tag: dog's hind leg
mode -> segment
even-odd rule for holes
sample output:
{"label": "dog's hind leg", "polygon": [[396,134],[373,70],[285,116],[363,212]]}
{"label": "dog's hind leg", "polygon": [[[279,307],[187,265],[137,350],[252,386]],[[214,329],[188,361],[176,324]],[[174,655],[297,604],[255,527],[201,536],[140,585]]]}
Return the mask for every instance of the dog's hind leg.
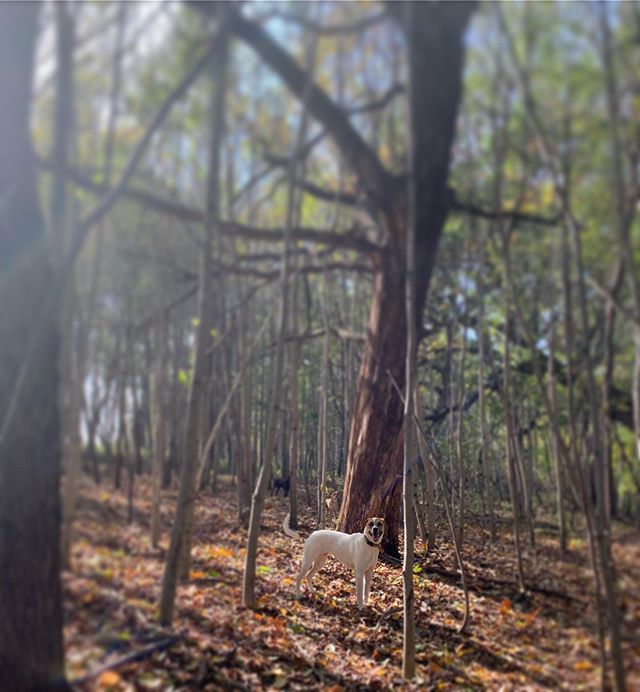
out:
{"label": "dog's hind leg", "polygon": [[296,599],[301,599],[301,586],[302,580],[308,573],[312,567],[312,564],[308,564],[304,555],[303,557],[299,572],[296,578]]}
{"label": "dog's hind leg", "polygon": [[312,568],[308,572],[306,576],[306,581],[308,585],[309,589],[312,593],[316,593],[316,589],[312,586],[312,580],[316,574],[320,571],[326,561],[328,554],[324,553],[317,556],[314,561]]}
{"label": "dog's hind leg", "polygon": [[[307,583],[309,584],[308,574],[314,569],[314,559],[310,555],[308,550],[304,550],[299,572],[296,578],[296,599],[301,599],[301,586],[302,580],[306,578]],[[313,589],[310,585],[310,588],[313,592]]]}

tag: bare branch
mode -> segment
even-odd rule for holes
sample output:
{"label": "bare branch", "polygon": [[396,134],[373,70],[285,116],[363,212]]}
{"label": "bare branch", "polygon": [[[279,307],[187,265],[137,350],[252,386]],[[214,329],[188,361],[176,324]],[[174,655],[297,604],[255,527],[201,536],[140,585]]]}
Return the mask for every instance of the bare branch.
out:
{"label": "bare branch", "polygon": [[465,202],[455,197],[454,192],[454,198],[452,202],[451,209],[456,212],[467,213],[473,216],[491,220],[510,220],[514,222],[523,222],[549,226],[557,225],[561,220],[561,216],[548,217],[520,212],[516,210],[500,210],[496,211],[480,207],[473,203]]}
{"label": "bare branch", "polygon": [[[217,270],[223,272],[236,275],[250,276],[268,281],[275,281],[281,273],[279,268],[269,270],[220,262],[215,262],[214,264]],[[308,265],[301,267],[296,271],[301,274],[319,274],[325,271],[344,271],[362,273],[372,273],[372,268],[368,264],[343,262],[336,261],[327,263],[322,265]]]}
{"label": "bare branch", "polygon": [[359,21],[346,24],[323,25],[322,23],[314,21],[308,18],[286,11],[275,11],[272,16],[297,24],[313,32],[326,36],[334,36],[352,33],[359,33],[384,21],[387,17],[387,13],[384,11],[374,15],[371,15]]}
{"label": "bare branch", "polygon": [[[381,252],[383,248],[358,234],[358,227],[347,233],[340,233],[311,228],[300,227],[292,229],[292,237],[299,240],[370,254]],[[159,213],[191,223],[204,223],[205,213],[203,209],[186,205],[137,188],[128,187],[118,191],[122,197],[138,203]],[[266,242],[281,242],[283,238],[282,229],[264,229],[245,225],[235,222],[221,222],[221,232],[225,235]],[[67,168],[64,172],[67,179],[78,187],[97,195],[108,195],[112,190],[106,185],[94,182],[75,169]],[[44,170],[52,171],[53,167],[50,161],[38,157],[37,165]]]}
{"label": "bare branch", "polygon": [[[333,247],[353,250],[367,254],[373,254],[382,251],[381,247],[358,234],[358,227],[347,233],[340,233],[305,227],[296,227],[291,229],[291,235],[293,239],[326,245]],[[281,229],[267,229],[245,225],[237,222],[221,222],[221,232],[225,235],[241,237],[245,239],[270,242],[279,242],[283,240],[283,234]]]}
{"label": "bare branch", "polygon": [[[394,178],[385,170],[376,154],[350,122],[348,115],[316,84],[312,84],[308,92],[307,107],[316,119],[320,121],[335,140],[343,156],[358,176],[365,187],[379,200],[386,200],[393,186]],[[308,76],[289,53],[282,48],[266,31],[235,10],[231,12],[230,28],[236,37],[245,42],[276,72],[291,91],[300,99],[305,95]],[[212,6],[208,3],[189,2],[190,5],[199,11],[208,14],[212,12]]]}
{"label": "bare branch", "polygon": [[387,92],[378,98],[368,102],[351,106],[346,106],[347,112],[351,114],[358,114],[383,109],[397,96],[404,93],[405,88],[403,84],[399,83],[394,83],[387,91]]}
{"label": "bare branch", "polygon": [[356,206],[359,200],[357,195],[352,193],[324,188],[306,180],[298,180],[294,183],[300,188],[315,198],[329,202],[342,204],[348,206]]}

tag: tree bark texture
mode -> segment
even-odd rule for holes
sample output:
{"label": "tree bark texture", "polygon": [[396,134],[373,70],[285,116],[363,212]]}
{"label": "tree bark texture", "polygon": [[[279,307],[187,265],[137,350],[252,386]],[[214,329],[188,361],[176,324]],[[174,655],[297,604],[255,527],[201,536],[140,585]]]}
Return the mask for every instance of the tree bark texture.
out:
{"label": "tree bark texture", "polygon": [[39,337],[21,387],[16,387],[17,377],[39,309],[52,281],[48,248],[34,180],[32,144],[29,129],[33,61],[39,5],[35,3],[10,3],[0,10],[0,93],[6,96],[0,111],[0,243],[0,573],[0,689],[13,691],[69,689],[64,678],[60,568],[60,440],[58,411],[56,407],[58,338],[55,310],[50,312],[39,326]]}
{"label": "tree bark texture", "polygon": [[[405,187],[391,186],[383,205],[383,223],[387,238],[387,247],[375,277],[369,327],[353,410],[349,445],[344,500],[339,520],[339,529],[349,532],[361,531],[368,516],[384,515],[388,529],[385,540],[385,551],[397,555],[403,461],[402,404],[390,385],[389,372],[403,388],[406,345],[405,291],[404,280],[405,264],[404,249],[407,203]],[[461,94],[461,79],[464,51],[462,39],[472,5],[464,3],[419,3],[414,6],[415,16],[407,35],[410,76],[416,86],[411,98],[416,194],[416,319],[421,316],[440,238],[450,202],[447,180],[457,112]]]}

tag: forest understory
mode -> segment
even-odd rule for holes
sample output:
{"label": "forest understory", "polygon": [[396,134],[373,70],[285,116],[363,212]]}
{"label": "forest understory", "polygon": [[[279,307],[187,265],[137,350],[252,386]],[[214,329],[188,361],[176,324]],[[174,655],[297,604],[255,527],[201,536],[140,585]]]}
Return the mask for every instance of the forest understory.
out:
{"label": "forest understory", "polygon": [[[216,495],[202,494],[197,505],[191,578],[179,588],[175,621],[171,630],[160,629],[157,618],[159,593],[176,493],[168,492],[161,508],[165,533],[159,550],[152,550],[149,539],[150,484],[138,482],[133,523],[127,524],[127,494],[85,482],[82,486],[71,572],[64,573],[65,632],[67,673],[76,690],[172,690],[289,689],[293,690],[420,689],[597,689],[600,679],[598,640],[587,548],[580,533],[573,534],[567,555],[562,559],[552,522],[540,521],[536,531],[537,546],[524,548],[528,593],[518,594],[509,521],[500,522],[498,541],[491,542],[488,531],[470,521],[463,550],[470,588],[471,623],[467,634],[457,634],[464,604],[452,547],[444,534],[429,556],[417,541],[416,589],[417,677],[410,685],[402,680],[402,567],[380,562],[375,572],[369,606],[361,613],[356,608],[352,573],[331,559],[316,578],[317,597],[305,593],[300,603],[294,600],[294,581],[303,542],[286,537],[280,527],[288,505],[282,497],[267,499],[258,557],[258,607],[254,610],[241,608],[241,590],[246,534],[238,525],[233,479],[222,476]],[[613,548],[618,574],[628,689],[640,689],[640,603],[638,599],[638,576],[640,569],[640,530],[616,525]],[[301,533],[306,536],[315,522],[307,509],[302,514]]]}

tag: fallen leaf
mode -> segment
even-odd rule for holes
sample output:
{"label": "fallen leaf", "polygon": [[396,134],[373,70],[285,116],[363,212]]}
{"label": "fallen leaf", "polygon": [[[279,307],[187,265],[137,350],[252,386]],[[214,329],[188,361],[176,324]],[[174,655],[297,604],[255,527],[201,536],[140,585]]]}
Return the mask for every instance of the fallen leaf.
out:
{"label": "fallen leaf", "polygon": [[110,670],[108,670],[101,673],[97,680],[97,687],[100,689],[105,689],[114,687],[118,685],[122,680],[121,676],[117,672]]}
{"label": "fallen leaf", "polygon": [[592,670],[594,666],[590,661],[585,659],[577,662],[574,665],[574,669],[577,671],[588,671]]}
{"label": "fallen leaf", "polygon": [[512,603],[510,599],[504,599],[501,604],[500,609],[500,613],[503,615],[507,615],[510,610],[512,606]]}

